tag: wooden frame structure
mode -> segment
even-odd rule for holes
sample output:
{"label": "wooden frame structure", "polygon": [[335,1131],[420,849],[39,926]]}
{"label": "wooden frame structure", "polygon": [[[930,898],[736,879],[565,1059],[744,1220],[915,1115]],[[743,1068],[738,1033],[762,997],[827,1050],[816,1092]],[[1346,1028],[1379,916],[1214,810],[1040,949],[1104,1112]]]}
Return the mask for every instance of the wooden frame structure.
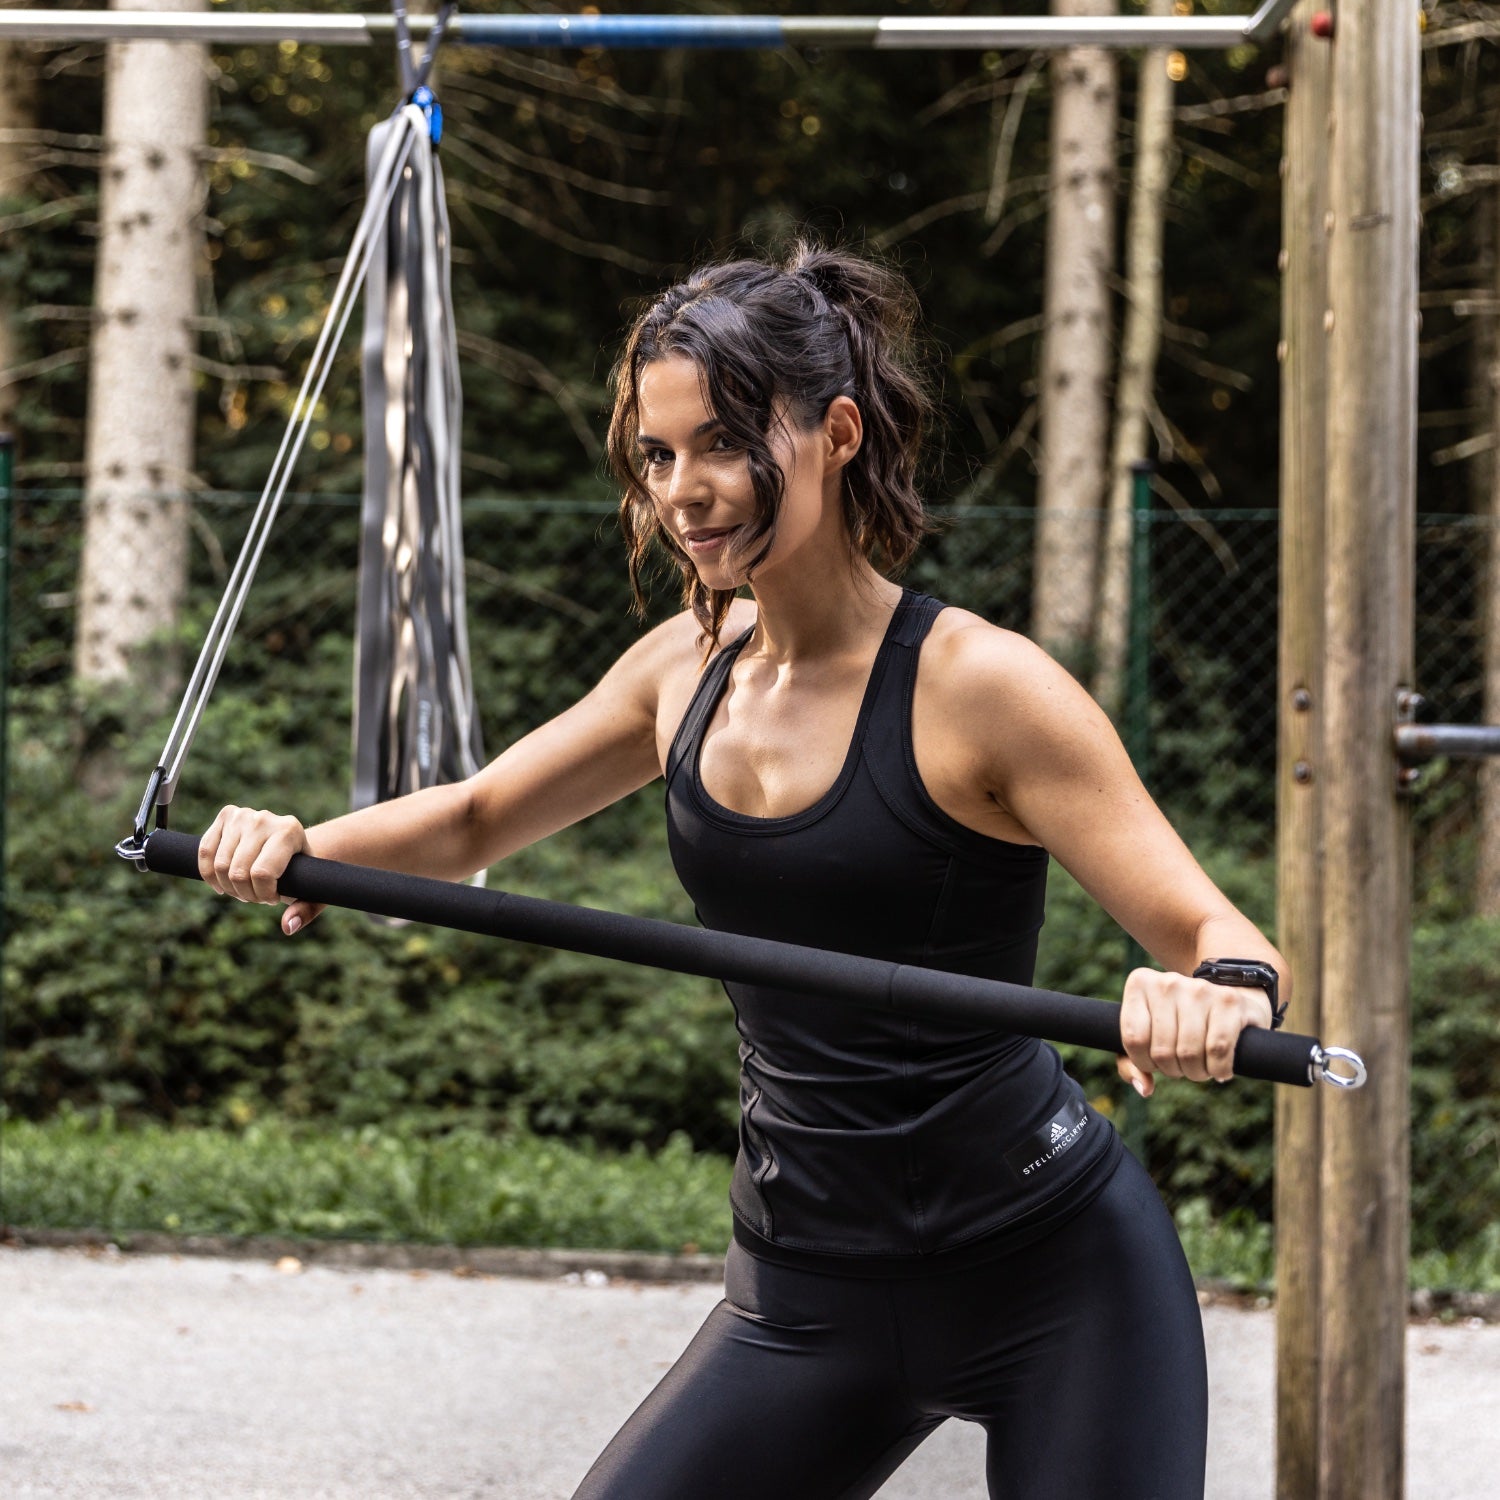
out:
{"label": "wooden frame structure", "polygon": [[[1331,0],[1266,0],[1244,17],[964,18],[458,16],[449,33],[455,42],[538,47],[627,46],[923,48],[1221,47],[1266,40],[1286,25],[1290,80],[1284,171],[1278,896],[1280,941],[1299,979],[1294,1011],[1300,1028],[1346,1038],[1370,1063],[1370,1083],[1355,1095],[1330,1099],[1324,1090],[1282,1090],[1277,1103],[1278,1343],[1277,1492],[1281,1500],[1399,1500],[1403,1493],[1404,1364],[1409,1220],[1408,1148],[1410,835],[1395,738],[1400,696],[1412,689],[1419,92],[1419,20],[1411,0],[1363,0],[1338,7],[1332,27],[1312,20]],[[390,38],[391,18],[346,15],[0,10],[0,40],[305,40],[357,44]],[[425,33],[433,18],[412,16],[412,32]]]}
{"label": "wooden frame structure", "polygon": [[1283,948],[1300,979],[1298,1021],[1337,1027],[1367,1049],[1373,1087],[1349,1109],[1279,1096],[1277,1143],[1278,1301],[1278,1496],[1283,1500],[1397,1500],[1404,1492],[1404,1398],[1409,1239],[1409,1032],[1410,826],[1395,732],[1413,676],[1419,89],[1417,18],[1405,0],[1369,0],[1339,8],[1332,40],[1312,35],[1313,0],[1299,0],[1289,25],[1290,89],[1284,167],[1284,249],[1278,923]]}

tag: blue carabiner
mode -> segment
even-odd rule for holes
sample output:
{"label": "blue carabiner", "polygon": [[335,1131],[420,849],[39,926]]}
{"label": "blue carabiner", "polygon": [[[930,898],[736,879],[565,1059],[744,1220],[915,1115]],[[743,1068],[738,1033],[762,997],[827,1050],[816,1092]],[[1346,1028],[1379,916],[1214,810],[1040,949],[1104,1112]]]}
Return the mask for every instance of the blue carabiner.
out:
{"label": "blue carabiner", "polygon": [[435,148],[440,144],[443,130],[443,110],[432,89],[424,84],[413,92],[410,102],[422,110],[427,119],[432,143]]}

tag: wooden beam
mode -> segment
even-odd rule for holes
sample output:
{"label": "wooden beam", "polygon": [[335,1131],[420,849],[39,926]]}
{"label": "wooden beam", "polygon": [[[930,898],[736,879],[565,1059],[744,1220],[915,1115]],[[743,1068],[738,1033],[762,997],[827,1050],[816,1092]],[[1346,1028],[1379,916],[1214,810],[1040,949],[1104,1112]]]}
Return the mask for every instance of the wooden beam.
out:
{"label": "wooden beam", "polygon": [[1411,884],[1409,809],[1397,791],[1393,733],[1397,694],[1412,681],[1415,460],[1419,78],[1419,34],[1410,0],[1367,0],[1339,8],[1334,42],[1330,205],[1324,756],[1322,1025],[1361,1052],[1370,1068],[1369,1085],[1326,1104],[1322,1122],[1321,1187],[1319,1500],[1398,1500],[1403,1493],[1405,1350],[1409,1216],[1409,948]]}
{"label": "wooden beam", "polygon": [[[1292,1011],[1297,1027],[1321,1036],[1322,890],[1321,798],[1327,775],[1322,746],[1326,487],[1328,156],[1331,97],[1331,48],[1310,31],[1311,16],[1323,0],[1301,0],[1290,19],[1285,60],[1289,75],[1282,164],[1283,198],[1281,393],[1279,720],[1277,818],[1277,940],[1294,976]],[[1321,1123],[1327,1090],[1278,1090],[1276,1105],[1277,1382],[1276,1487],[1277,1500],[1307,1500],[1317,1494],[1320,1401],[1319,1316]]]}

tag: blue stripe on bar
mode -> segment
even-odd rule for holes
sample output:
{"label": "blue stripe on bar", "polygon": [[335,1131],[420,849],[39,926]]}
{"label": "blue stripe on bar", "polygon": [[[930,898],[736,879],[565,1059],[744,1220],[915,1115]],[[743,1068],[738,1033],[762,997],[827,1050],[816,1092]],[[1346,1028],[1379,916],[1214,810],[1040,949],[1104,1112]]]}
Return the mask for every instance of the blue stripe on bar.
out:
{"label": "blue stripe on bar", "polygon": [[786,44],[780,17],[662,15],[634,16],[483,15],[463,14],[454,39],[466,44],[548,48],[591,47],[636,48],[690,47],[732,49],[776,48]]}

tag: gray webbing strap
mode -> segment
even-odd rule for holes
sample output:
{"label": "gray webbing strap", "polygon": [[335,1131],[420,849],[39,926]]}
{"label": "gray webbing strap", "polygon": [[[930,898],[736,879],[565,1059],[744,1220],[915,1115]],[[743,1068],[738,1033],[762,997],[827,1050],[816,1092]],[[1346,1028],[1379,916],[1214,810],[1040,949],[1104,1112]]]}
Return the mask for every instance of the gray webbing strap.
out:
{"label": "gray webbing strap", "polygon": [[389,133],[410,131],[415,138],[398,186],[376,234],[365,292],[363,359],[365,477],[360,546],[353,741],[353,806],[360,807],[473,774],[484,761],[469,664],[459,491],[461,396],[450,286],[450,242],[441,171],[422,109],[411,105],[370,132],[367,159],[372,176],[387,152]]}

